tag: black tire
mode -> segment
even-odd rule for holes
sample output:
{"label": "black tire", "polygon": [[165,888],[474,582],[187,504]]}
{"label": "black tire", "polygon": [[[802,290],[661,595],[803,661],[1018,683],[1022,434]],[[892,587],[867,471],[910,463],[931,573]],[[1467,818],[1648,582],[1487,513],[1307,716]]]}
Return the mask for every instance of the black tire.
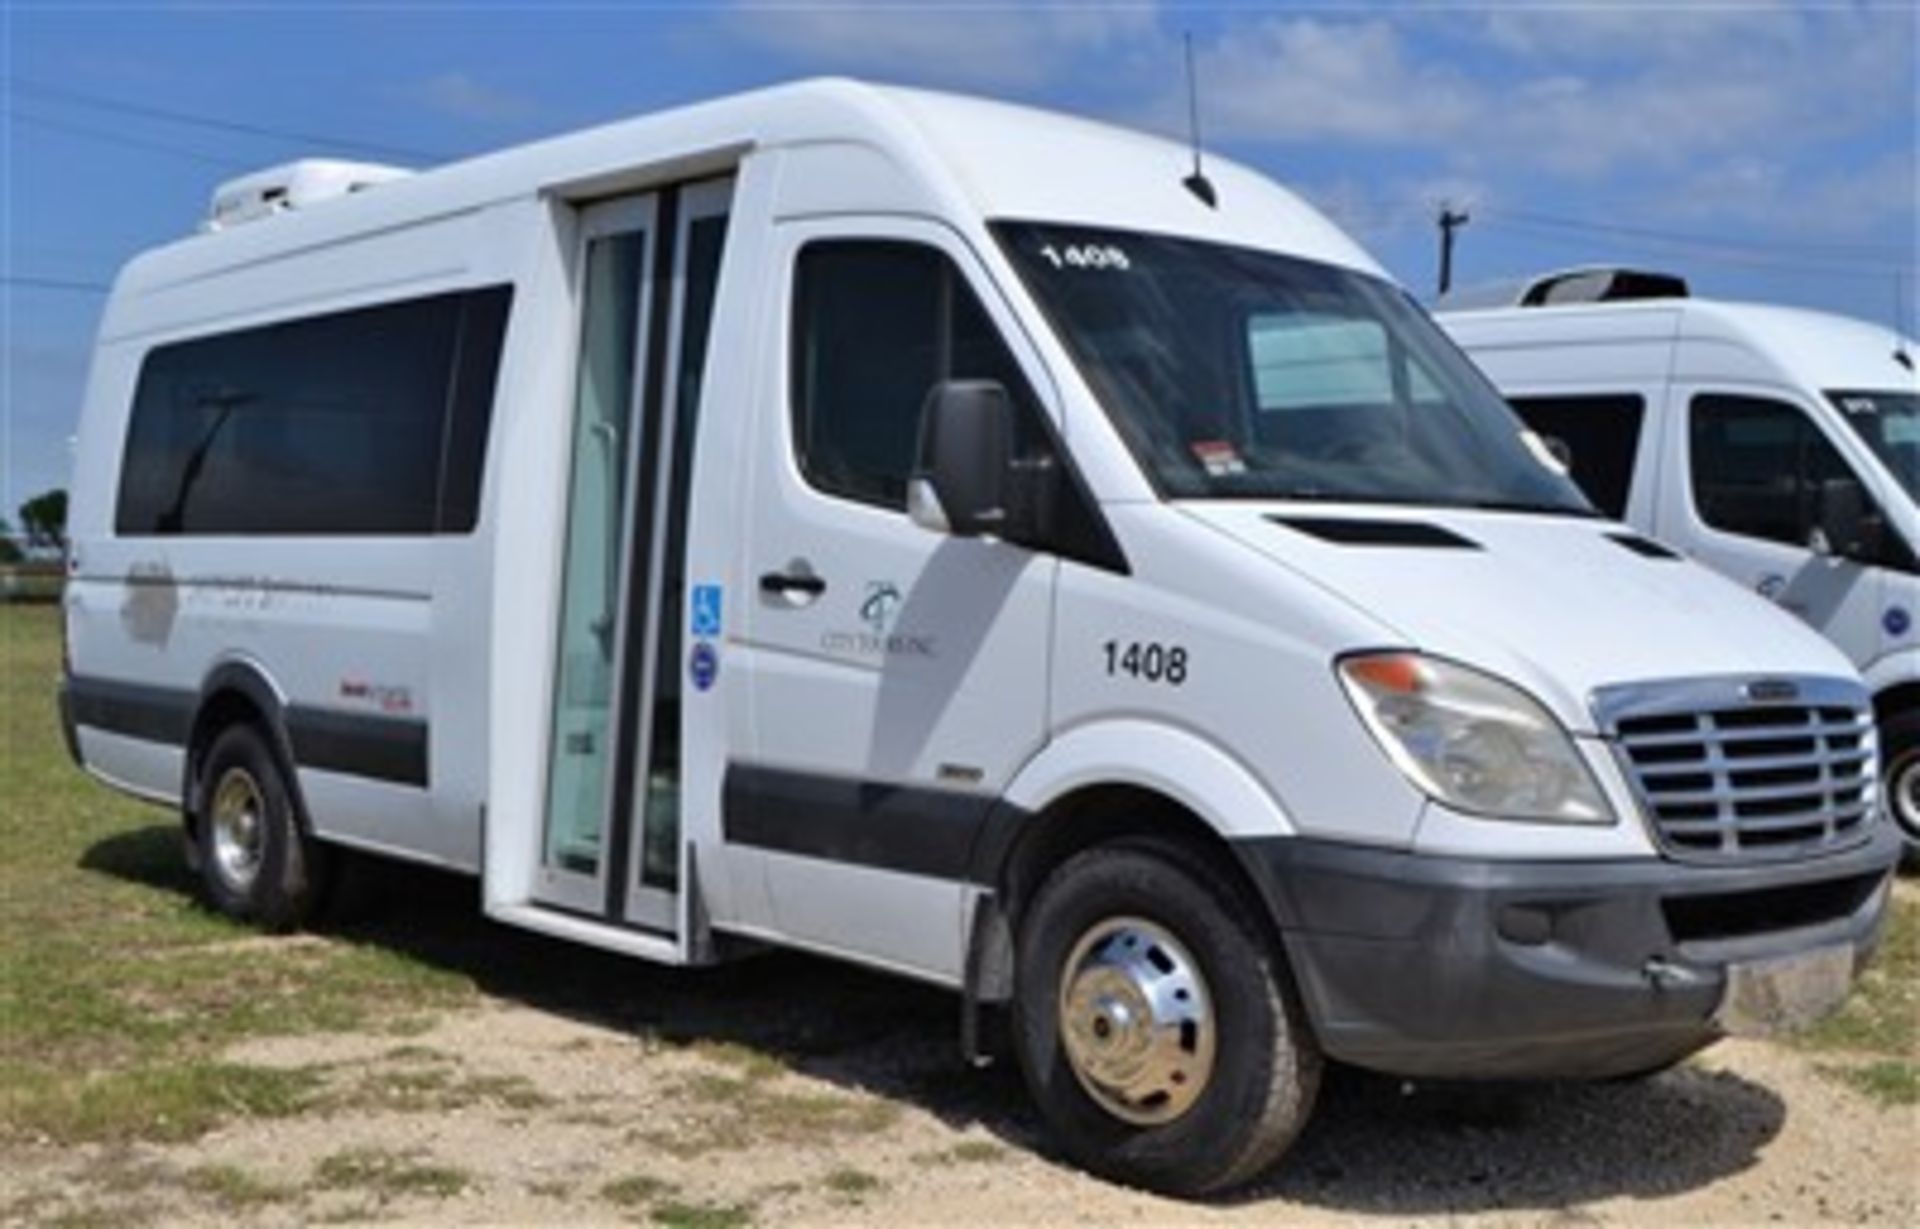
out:
{"label": "black tire", "polygon": [[[1080,1166],[1110,1179],[1177,1196],[1209,1195],[1248,1182],[1279,1160],[1311,1113],[1323,1063],[1280,953],[1247,918],[1238,900],[1211,887],[1199,863],[1176,850],[1130,844],[1097,848],[1076,855],[1054,871],[1037,893],[1020,926],[1012,1036],[1032,1095],[1066,1153]],[[1061,1033],[1062,983],[1077,946],[1113,919],[1140,919],[1172,936],[1198,966],[1214,1024],[1212,1069],[1198,1097],[1166,1122],[1128,1121],[1093,1097],[1077,1073]]]}
{"label": "black tire", "polygon": [[[298,928],[311,917],[319,901],[327,867],[324,850],[306,836],[298,819],[285,770],[263,735],[251,724],[234,724],[217,734],[202,763],[194,828],[202,885],[210,903],[224,914],[276,933]],[[255,818],[251,825],[223,822],[223,814],[241,794],[249,794]],[[233,833],[243,825],[255,835],[251,842]],[[235,853],[251,850],[253,857],[244,860]]]}
{"label": "black tire", "polygon": [[1891,715],[1880,723],[1879,733],[1883,770],[1881,794],[1889,815],[1900,829],[1904,840],[1903,866],[1910,872],[1920,870],[1920,710],[1909,710]]}

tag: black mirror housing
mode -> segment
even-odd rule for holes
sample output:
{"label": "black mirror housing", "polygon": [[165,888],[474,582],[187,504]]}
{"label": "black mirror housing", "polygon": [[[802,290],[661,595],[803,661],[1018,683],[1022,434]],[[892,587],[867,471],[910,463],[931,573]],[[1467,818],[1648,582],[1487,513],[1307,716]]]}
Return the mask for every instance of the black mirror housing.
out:
{"label": "black mirror housing", "polygon": [[1013,427],[1011,402],[1002,384],[983,380],[952,380],[935,385],[922,405],[916,466],[908,485],[908,512],[922,527],[963,537],[1007,534]]}
{"label": "black mirror housing", "polygon": [[1820,485],[1815,550],[1824,544],[1824,552],[1838,557],[1867,561],[1878,559],[1883,524],[1859,480],[1851,475],[1826,479]]}

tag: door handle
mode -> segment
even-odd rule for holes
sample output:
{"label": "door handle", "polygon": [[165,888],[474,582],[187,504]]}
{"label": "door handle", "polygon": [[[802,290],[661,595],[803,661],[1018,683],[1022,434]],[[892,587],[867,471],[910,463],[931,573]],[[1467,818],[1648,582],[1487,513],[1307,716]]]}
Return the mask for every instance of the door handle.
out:
{"label": "door handle", "polygon": [[759,587],[762,593],[780,597],[799,603],[812,601],[825,592],[827,585],[824,579],[811,573],[797,572],[768,572],[759,577]]}

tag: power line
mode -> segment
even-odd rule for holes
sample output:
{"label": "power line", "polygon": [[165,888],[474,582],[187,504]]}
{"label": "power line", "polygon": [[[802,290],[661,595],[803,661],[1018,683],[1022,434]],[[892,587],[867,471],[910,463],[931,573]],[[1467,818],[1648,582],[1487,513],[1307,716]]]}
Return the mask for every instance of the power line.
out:
{"label": "power line", "polygon": [[[1668,240],[1642,238],[1640,242],[1664,249],[1670,254],[1704,262],[1742,267],[1816,273],[1865,279],[1882,279],[1899,274],[1902,267],[1899,262],[1885,261],[1874,262],[1821,260],[1816,258],[1795,258],[1789,255],[1765,256],[1743,249],[1732,250]],[[1568,234],[1556,229],[1514,221],[1509,218],[1496,223],[1502,230],[1539,241],[1554,243],[1563,247],[1574,241]]]}
{"label": "power line", "polygon": [[108,144],[164,154],[226,169],[254,169],[257,164],[211,155],[162,142],[155,142],[117,132],[99,129],[12,110],[4,113],[4,117],[11,121]]}
{"label": "power line", "polygon": [[95,293],[106,293],[112,288],[106,284],[86,281],[28,276],[0,275],[0,285],[30,289]]}
{"label": "power line", "polygon": [[1915,255],[1914,250],[1885,245],[1819,244],[1802,240],[1762,241],[1666,230],[1651,227],[1554,216],[1507,208],[1481,206],[1481,213],[1519,223],[1559,230],[1615,235],[1675,244],[1687,244],[1722,249],[1747,251],[1769,258],[1784,248],[1804,253],[1809,257],[1832,257],[1851,261],[1896,260]]}
{"label": "power line", "polygon": [[446,159],[446,154],[339,136],[272,127],[136,103],[11,77],[4,82],[4,89],[79,106],[166,122],[305,144],[357,149],[380,155],[418,161],[435,162]]}

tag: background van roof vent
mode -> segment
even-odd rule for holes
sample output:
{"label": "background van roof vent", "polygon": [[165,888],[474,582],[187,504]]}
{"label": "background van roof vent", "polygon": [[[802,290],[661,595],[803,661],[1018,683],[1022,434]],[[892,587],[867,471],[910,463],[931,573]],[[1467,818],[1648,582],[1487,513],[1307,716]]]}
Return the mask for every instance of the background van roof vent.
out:
{"label": "background van roof vent", "polygon": [[1571,304],[1689,297],[1689,286],[1683,277],[1668,273],[1612,267],[1589,267],[1556,272],[1536,278],[1526,285],[1518,300],[1520,306],[1533,307]]}
{"label": "background van roof vent", "polygon": [[412,175],[408,169],[376,164],[320,159],[305,159],[272,167],[225,182],[216,188],[202,230],[208,232],[223,230],[290,210],[300,209]]}

